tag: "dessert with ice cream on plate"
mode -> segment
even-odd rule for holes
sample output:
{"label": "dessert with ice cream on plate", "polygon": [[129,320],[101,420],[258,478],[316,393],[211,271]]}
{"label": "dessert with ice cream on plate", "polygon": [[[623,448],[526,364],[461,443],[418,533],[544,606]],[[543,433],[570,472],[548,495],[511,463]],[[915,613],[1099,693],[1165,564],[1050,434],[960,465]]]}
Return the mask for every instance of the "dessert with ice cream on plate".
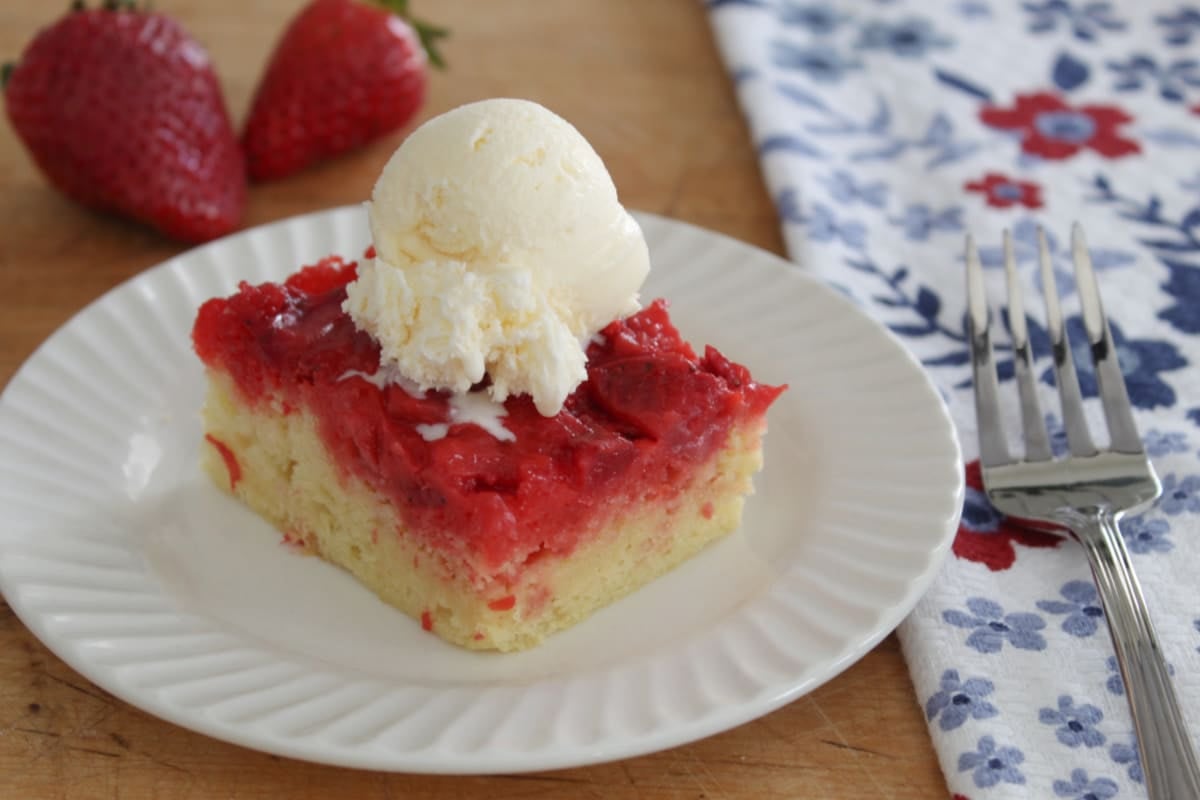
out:
{"label": "dessert with ice cream on plate", "polygon": [[662,299],[641,308],[638,293],[650,266],[645,242],[596,152],[571,125],[534,102],[491,99],[461,107],[426,122],[403,143],[382,172],[367,209],[374,244],[360,263],[330,257],[277,284],[243,285],[234,296],[210,300],[201,308],[193,330],[195,349],[207,368],[204,465],[211,477],[303,547],[346,569],[375,593],[442,638],[471,649],[526,649],[668,571],[738,526],[744,497],[759,466],[767,409],[783,388],[763,385],[712,347],[697,355],[673,327]]}

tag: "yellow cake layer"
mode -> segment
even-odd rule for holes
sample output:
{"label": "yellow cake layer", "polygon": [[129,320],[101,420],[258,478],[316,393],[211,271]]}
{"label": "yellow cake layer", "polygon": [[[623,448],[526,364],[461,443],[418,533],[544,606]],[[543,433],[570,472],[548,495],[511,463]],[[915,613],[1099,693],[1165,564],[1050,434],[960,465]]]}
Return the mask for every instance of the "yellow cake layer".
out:
{"label": "yellow cake layer", "polygon": [[671,499],[635,503],[603,521],[601,529],[585,531],[576,550],[568,556],[544,555],[523,569],[515,583],[489,580],[428,547],[407,532],[390,500],[332,463],[311,416],[301,410],[285,415],[279,400],[252,407],[242,402],[228,375],[211,370],[204,416],[206,432],[229,448],[239,464],[241,477],[233,487],[225,461],[217,447],[206,442],[201,462],[211,478],[312,553],[346,569],[382,599],[406,613],[444,639],[467,648],[511,651],[529,648],[672,569],[739,524],[744,496],[752,492],[751,478],[761,465],[761,422],[732,432],[724,448],[694,472],[689,482]]}

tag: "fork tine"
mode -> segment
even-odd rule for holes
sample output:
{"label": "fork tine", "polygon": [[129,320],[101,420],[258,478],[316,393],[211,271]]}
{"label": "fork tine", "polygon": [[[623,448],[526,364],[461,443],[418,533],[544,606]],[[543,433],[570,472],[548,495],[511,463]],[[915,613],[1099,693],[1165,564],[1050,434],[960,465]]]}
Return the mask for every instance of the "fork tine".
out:
{"label": "fork tine", "polygon": [[965,246],[967,273],[968,308],[967,321],[980,449],[980,459],[984,466],[998,466],[1011,462],[1001,418],[998,397],[998,383],[990,334],[990,313],[983,284],[983,271],[972,235],[967,234]]}
{"label": "fork tine", "polygon": [[1070,452],[1076,456],[1090,456],[1097,452],[1089,433],[1084,415],[1081,393],[1060,307],[1051,258],[1043,229],[1038,228],[1039,258],[1044,297],[1047,313],[1047,327],[1051,342],[1056,380]]}
{"label": "fork tine", "polygon": [[1072,231],[1072,255],[1084,321],[1095,366],[1100,395],[1109,431],[1112,449],[1122,452],[1140,453],[1144,450],[1132,414],[1131,405],[1109,326],[1103,308],[1096,278],[1081,226],[1075,222]]}
{"label": "fork tine", "polygon": [[1011,234],[1006,228],[1003,234],[1003,249],[1008,298],[1008,314],[1014,352],[1014,370],[1019,393],[1025,450],[1025,459],[1029,461],[1050,461],[1052,455],[1031,369],[1031,353],[1022,294],[1017,274]]}

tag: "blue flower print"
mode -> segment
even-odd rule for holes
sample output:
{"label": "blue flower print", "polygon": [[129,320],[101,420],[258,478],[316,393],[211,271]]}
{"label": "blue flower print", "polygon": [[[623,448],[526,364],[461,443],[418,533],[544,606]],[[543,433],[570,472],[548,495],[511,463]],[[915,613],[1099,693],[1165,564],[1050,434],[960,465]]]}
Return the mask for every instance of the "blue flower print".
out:
{"label": "blue flower print", "polygon": [[1186,89],[1200,87],[1200,61],[1193,58],[1180,59],[1161,65],[1150,56],[1143,54],[1131,56],[1128,61],[1108,61],[1107,66],[1118,77],[1113,88],[1118,91],[1132,91],[1142,89],[1144,85],[1156,87],[1160,97],[1167,102],[1184,102]]}
{"label": "blue flower print", "polygon": [[1066,109],[1042,113],[1037,116],[1034,123],[1036,132],[1050,139],[1059,140],[1071,143],[1087,142],[1096,134],[1097,128],[1095,120],[1089,115],[1078,111]]}
{"label": "blue flower print", "polygon": [[1018,649],[1039,651],[1045,649],[1046,641],[1040,632],[1046,625],[1041,617],[1035,614],[1022,612],[1006,614],[999,604],[987,599],[975,597],[967,600],[968,613],[955,609],[943,611],[943,620],[956,627],[973,629],[966,641],[967,645],[984,654],[1000,652],[1006,641]]}
{"label": "blue flower print", "polygon": [[[1038,225],[1031,217],[1022,217],[1012,228],[1014,256],[1019,266],[1037,269],[1038,261]],[[1051,257],[1057,288],[1062,297],[1075,293],[1075,283],[1070,248],[1061,245],[1057,237],[1050,231],[1045,231],[1047,249]],[[1135,256],[1129,252],[1100,248],[1088,248],[1094,268],[1098,271],[1131,266],[1135,263]],[[1003,251],[1001,246],[980,247],[979,254],[983,266],[993,268],[1003,268]]]}
{"label": "blue flower print", "polygon": [[866,205],[881,209],[885,207],[888,193],[888,186],[881,181],[859,183],[850,172],[843,170],[836,170],[829,177],[817,179],[828,188],[831,198],[836,202],[843,205],[849,205],[856,201],[860,201]]}
{"label": "blue flower print", "polygon": [[1183,453],[1189,450],[1188,442],[1185,434],[1180,432],[1163,432],[1155,428],[1146,432],[1143,437],[1143,443],[1148,455],[1154,458],[1158,458],[1175,453]]}
{"label": "blue flower print", "polygon": [[992,14],[991,8],[985,0],[961,0],[956,4],[956,9],[961,16],[965,19],[983,19],[990,18]]}
{"label": "blue flower print", "polygon": [[1023,2],[1023,9],[1030,14],[1029,33],[1041,33],[1055,31],[1060,20],[1068,27],[1076,39],[1087,42],[1094,41],[1101,31],[1112,32],[1124,30],[1127,24],[1113,16],[1113,3],[1100,0],[1088,0],[1074,4],[1065,0],[1045,0],[1045,2]]}
{"label": "blue flower print", "polygon": [[1098,592],[1090,581],[1069,581],[1061,587],[1060,594],[1066,601],[1048,600],[1038,601],[1036,605],[1042,611],[1056,615],[1063,614],[1067,615],[1062,624],[1062,629],[1071,635],[1083,638],[1093,635],[1097,631],[1099,620],[1105,616],[1098,599]]}
{"label": "blue flower print", "polygon": [[1057,702],[1057,710],[1044,706],[1039,712],[1039,721],[1045,724],[1058,726],[1055,732],[1059,741],[1072,748],[1084,745],[1090,748],[1103,745],[1106,740],[1104,735],[1094,727],[1103,719],[1103,714],[1099,708],[1090,704],[1075,706],[1073,698],[1069,695],[1061,695]]}
{"label": "blue flower print", "polygon": [[1026,779],[1017,766],[1024,761],[1024,754],[1015,747],[997,747],[992,736],[984,736],[978,740],[977,751],[961,753],[958,760],[958,772],[973,770],[973,781],[978,788],[989,788],[1001,782],[1023,785]]}
{"label": "blue flower print", "polygon": [[1053,786],[1056,796],[1073,800],[1108,800],[1116,795],[1118,790],[1118,785],[1109,778],[1101,777],[1091,780],[1085,770],[1076,768],[1072,772],[1069,781],[1055,780]]}
{"label": "blue flower print", "polygon": [[1106,662],[1106,666],[1110,674],[1106,682],[1106,688],[1112,694],[1118,696],[1124,696],[1124,690],[1123,677],[1120,672],[1118,661],[1114,655],[1107,658]]}
{"label": "blue flower print", "polygon": [[944,672],[941,679],[939,691],[930,697],[925,706],[928,721],[938,718],[940,727],[944,731],[954,730],[963,724],[968,718],[985,719],[998,715],[998,711],[992,704],[984,699],[995,690],[992,682],[983,678],[971,678],[965,681],[960,680],[958,671],[951,669]]}
{"label": "blue flower print", "polygon": [[811,215],[806,218],[810,237],[816,241],[828,242],[839,238],[848,246],[855,249],[862,249],[865,243],[866,229],[861,223],[854,221],[843,222],[836,219],[829,208],[821,204],[814,204]]}
{"label": "blue flower print", "polygon": [[1044,422],[1047,432],[1052,454],[1056,457],[1065,456],[1069,451],[1069,444],[1065,428],[1058,416],[1052,413],[1045,413]]}
{"label": "blue flower print", "polygon": [[[1152,194],[1145,201],[1117,193],[1108,177],[1096,175],[1091,183],[1096,192],[1090,201],[1114,204],[1119,217],[1141,226],[1150,226],[1155,230],[1146,232],[1155,238],[1139,238],[1140,243],[1155,251],[1160,263],[1169,270],[1169,279],[1159,286],[1175,300],[1174,304],[1160,311],[1157,316],[1183,333],[1200,333],[1200,305],[1194,301],[1200,296],[1200,271],[1186,255],[1200,253],[1200,241],[1194,232],[1200,221],[1200,207],[1194,206],[1178,214],[1165,213],[1161,197]],[[1189,140],[1200,143],[1191,133],[1184,133]]]}
{"label": "blue flower print", "polygon": [[[1119,325],[1109,320],[1115,350],[1124,375],[1132,404],[1137,408],[1148,409],[1173,406],[1177,400],[1175,390],[1160,377],[1159,373],[1180,369],[1188,364],[1175,345],[1165,340],[1141,339],[1127,339]],[[1081,316],[1073,316],[1066,321],[1067,334],[1075,360],[1082,397],[1097,397],[1098,386],[1091,357],[1089,340]],[[1048,366],[1041,376],[1044,382],[1054,385],[1053,368]]]}
{"label": "blue flower print", "polygon": [[784,220],[807,225],[809,239],[815,242],[829,243],[840,239],[846,246],[860,251],[866,245],[866,227],[861,223],[853,220],[847,221],[838,220],[828,206],[818,203],[812,204],[810,211],[806,214],[800,209],[798,199],[794,191],[789,189],[782,192],[776,203]]}
{"label": "blue flower print", "polygon": [[1170,324],[1179,331],[1193,334],[1200,333],[1200,304],[1196,303],[1195,298],[1200,297],[1200,269],[1183,260],[1171,258],[1159,258],[1169,271],[1169,279],[1159,286],[1177,302],[1160,311],[1157,316]]}
{"label": "blue flower print", "polygon": [[[1116,656],[1109,656],[1106,662],[1106,666],[1110,674],[1106,682],[1106,688],[1112,694],[1118,696],[1124,696],[1125,691],[1123,681],[1123,677],[1120,672],[1119,665]],[[1169,676],[1174,677],[1175,672],[1174,664],[1168,663],[1167,667]]]}
{"label": "blue flower print", "polygon": [[988,500],[985,493],[967,485],[961,522],[975,532],[990,533],[996,531],[999,527],[1003,517]]}
{"label": "blue flower print", "polygon": [[1160,498],[1158,507],[1169,516],[1177,515],[1185,512],[1190,513],[1200,512],[1200,475],[1189,475],[1179,479],[1175,473],[1170,473],[1162,478],[1162,494]]}
{"label": "blue flower print", "polygon": [[1131,744],[1121,743],[1114,743],[1109,750],[1109,756],[1117,765],[1127,766],[1127,774],[1130,779],[1139,784],[1144,783],[1144,775],[1140,759],[1140,753],[1135,739]]}
{"label": "blue flower print", "polygon": [[960,139],[950,116],[941,111],[934,112],[920,135],[914,136],[893,130],[897,118],[885,96],[877,94],[875,108],[866,114],[852,116],[832,108],[819,98],[795,86],[784,83],[776,83],[776,89],[787,100],[802,107],[819,111],[825,120],[803,126],[808,133],[824,138],[835,137],[841,142],[853,137],[864,144],[848,153],[850,162],[891,161],[913,151],[929,156],[923,168],[931,170],[962,160],[977,152],[982,145],[981,141]]}
{"label": "blue flower print", "polygon": [[1075,57],[1068,52],[1064,51],[1057,56],[1051,70],[1051,79],[1056,87],[1064,92],[1069,92],[1085,84],[1088,80],[1092,70],[1085,61]]}
{"label": "blue flower print", "polygon": [[1155,17],[1155,22],[1165,29],[1164,41],[1169,45],[1176,46],[1190,44],[1194,34],[1200,33],[1200,8],[1192,7],[1183,7],[1173,14],[1164,14]]}
{"label": "blue flower print", "polygon": [[861,68],[861,61],[844,58],[833,48],[823,44],[814,45],[807,47],[798,46],[788,42],[776,41],[772,47],[772,59],[775,65],[781,68],[802,73],[815,82],[833,84],[841,80],[848,71]]}
{"label": "blue flower print", "polygon": [[778,18],[784,25],[800,27],[806,29],[814,34],[821,35],[829,34],[835,31],[841,24],[849,19],[848,15],[839,12],[829,5],[822,3],[808,3],[784,2],[778,9]]}
{"label": "blue flower print", "polygon": [[948,47],[952,41],[937,33],[927,19],[910,17],[898,22],[874,21],[867,23],[861,30],[857,47],[866,50],[887,50],[897,56],[907,58],[921,58],[931,49]]}
{"label": "blue flower print", "polygon": [[893,224],[903,227],[907,238],[912,241],[927,241],[933,232],[957,232],[963,230],[962,214],[964,210],[960,207],[949,207],[940,211],[935,211],[927,204],[915,204],[907,207],[902,217],[889,219]]}
{"label": "blue flower print", "polygon": [[1130,552],[1141,555],[1153,553],[1167,553],[1173,549],[1174,544],[1168,537],[1170,526],[1166,520],[1159,518],[1149,518],[1145,515],[1124,518],[1120,524],[1121,533]]}

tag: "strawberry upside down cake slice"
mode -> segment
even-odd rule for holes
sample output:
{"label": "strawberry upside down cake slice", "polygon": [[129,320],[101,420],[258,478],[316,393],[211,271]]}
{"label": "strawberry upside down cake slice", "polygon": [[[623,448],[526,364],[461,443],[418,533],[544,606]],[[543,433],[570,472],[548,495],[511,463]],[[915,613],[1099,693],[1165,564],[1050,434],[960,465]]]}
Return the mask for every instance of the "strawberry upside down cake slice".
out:
{"label": "strawberry upside down cake slice", "polygon": [[465,394],[421,390],[380,366],[379,346],[342,308],[357,266],[332,256],[278,284],[242,285],[235,295],[206,302],[192,330],[195,348],[208,372],[203,465],[213,479],[309,551],[348,570],[363,584],[443,639],[473,649],[517,650],[529,647],[663,574],[738,526],[753,474],[759,468],[767,408],[784,388],[762,385],[710,346],[700,357],[682,340],[661,300],[604,328],[587,348],[587,376],[553,417],[541,415],[527,394],[490,403],[482,385]]}

